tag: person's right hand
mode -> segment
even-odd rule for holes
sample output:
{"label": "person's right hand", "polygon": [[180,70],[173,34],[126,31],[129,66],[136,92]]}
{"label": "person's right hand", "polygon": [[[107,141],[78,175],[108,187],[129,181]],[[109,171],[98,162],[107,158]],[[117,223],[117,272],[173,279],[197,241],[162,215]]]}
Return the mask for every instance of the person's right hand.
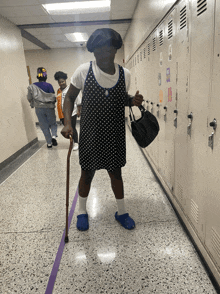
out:
{"label": "person's right hand", "polygon": [[73,139],[73,129],[71,125],[66,125],[66,127],[65,125],[61,131],[61,133],[65,138],[69,139],[70,134],[71,135]]}

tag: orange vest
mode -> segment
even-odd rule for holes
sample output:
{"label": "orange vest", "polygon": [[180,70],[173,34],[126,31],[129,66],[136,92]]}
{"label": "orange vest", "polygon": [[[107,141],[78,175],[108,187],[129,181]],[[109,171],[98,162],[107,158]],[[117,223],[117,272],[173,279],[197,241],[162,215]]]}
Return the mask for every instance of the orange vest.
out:
{"label": "orange vest", "polygon": [[57,101],[57,108],[59,119],[65,118],[64,117],[62,110],[62,93],[61,89],[58,89],[57,92],[57,99],[56,97]]}

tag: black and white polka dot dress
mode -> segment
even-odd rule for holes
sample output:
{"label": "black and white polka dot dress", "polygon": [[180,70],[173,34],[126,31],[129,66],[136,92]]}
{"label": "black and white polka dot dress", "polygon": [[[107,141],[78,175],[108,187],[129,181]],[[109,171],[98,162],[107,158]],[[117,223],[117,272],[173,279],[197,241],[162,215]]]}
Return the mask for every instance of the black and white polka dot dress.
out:
{"label": "black and white polka dot dress", "polygon": [[79,149],[79,162],[83,170],[96,170],[105,169],[109,171],[113,171],[117,168],[122,167],[126,164],[126,154],[125,131],[125,106],[126,88],[123,68],[119,65],[119,80],[115,86],[107,89],[100,86],[96,80],[92,68],[92,61],[85,82],[82,100],[82,106],[80,124]]}

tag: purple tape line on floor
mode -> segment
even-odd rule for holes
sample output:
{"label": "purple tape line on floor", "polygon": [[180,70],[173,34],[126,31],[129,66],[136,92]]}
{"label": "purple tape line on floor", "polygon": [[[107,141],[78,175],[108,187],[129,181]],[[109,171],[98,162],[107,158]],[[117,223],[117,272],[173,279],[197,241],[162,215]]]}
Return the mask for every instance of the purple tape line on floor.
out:
{"label": "purple tape line on floor", "polygon": [[[55,283],[57,274],[62,256],[65,245],[65,228],[63,234],[55,260],[50,276],[45,294],[52,294],[54,285]],[[73,215],[78,197],[78,189],[77,189],[72,205],[71,209],[69,213],[68,222],[68,230],[69,230]]]}

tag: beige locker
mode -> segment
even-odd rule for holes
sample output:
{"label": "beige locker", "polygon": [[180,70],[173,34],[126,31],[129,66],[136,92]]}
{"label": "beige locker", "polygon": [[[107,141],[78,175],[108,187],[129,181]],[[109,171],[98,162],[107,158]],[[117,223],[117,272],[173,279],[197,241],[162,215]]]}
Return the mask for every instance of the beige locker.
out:
{"label": "beige locker", "polygon": [[[211,97],[208,109],[209,109],[208,122],[208,133],[206,139],[206,144],[208,144],[208,136],[210,136],[210,143],[212,143],[208,148],[207,156],[206,177],[206,181],[207,187],[205,191],[206,193],[204,201],[205,207],[204,212],[205,210],[205,218],[206,230],[205,243],[210,253],[220,272],[220,191],[219,187],[220,171],[220,100],[220,30],[220,2],[216,0],[215,21],[215,30],[214,49],[213,64]],[[210,126],[210,124],[216,118],[217,125]]]}
{"label": "beige locker", "polygon": [[157,168],[159,172],[163,175],[165,170],[166,162],[165,151],[166,153],[164,144],[166,135],[166,131],[167,113],[166,109],[167,105],[167,99],[164,87],[166,82],[166,67],[165,56],[166,58],[165,50],[167,49],[165,41],[165,24],[164,22],[158,27],[157,32],[157,34],[159,39],[158,56],[157,63],[158,61],[157,68],[157,78],[154,83],[154,85],[157,89],[157,105],[159,105],[159,107],[157,107],[157,117],[160,127],[160,131],[158,137],[158,164]]}
{"label": "beige locker", "polygon": [[[148,42],[148,75],[147,90],[148,96],[147,94],[148,105],[148,109],[152,114],[156,115],[157,91],[156,86],[155,88],[155,83],[157,75],[157,55],[158,49],[157,34],[157,30],[155,30],[151,35]],[[145,148],[146,151],[149,155],[153,161],[156,166],[158,166],[158,161],[159,157],[158,152],[158,138],[156,138],[149,146]]]}
{"label": "beige locker", "polygon": [[[176,110],[176,55],[177,53],[175,49],[176,43],[176,7],[167,17],[164,22],[164,33],[163,54],[163,63],[162,67],[159,66],[159,62],[161,57],[161,51],[158,51],[157,58],[157,75],[155,78],[154,86],[158,81],[158,71],[161,70],[162,85],[160,89],[163,91],[163,107],[167,107],[166,114],[165,133],[163,142],[159,140],[162,144],[160,144],[159,149],[159,170],[165,181],[170,190],[173,191],[174,183],[174,140],[175,132],[174,119],[177,117],[173,110]],[[157,93],[157,97],[160,95]],[[158,103],[158,97],[157,100]]]}
{"label": "beige locker", "polygon": [[190,54],[191,58],[190,67],[190,91],[189,112],[193,112],[193,124],[191,134],[191,138],[188,142],[188,191],[189,191],[186,210],[189,218],[194,226],[201,241],[204,243],[205,235],[205,205],[207,196],[207,187],[208,177],[207,168],[210,164],[208,158],[208,145],[207,141],[208,131],[208,125],[207,123],[210,92],[211,68],[211,60],[213,52],[213,39],[214,25],[213,21],[214,9],[214,1],[212,0],[203,1],[191,0],[190,3],[191,12],[190,27]]}
{"label": "beige locker", "polygon": [[175,164],[174,183],[174,194],[179,204],[184,211],[186,208],[186,200],[188,193],[188,142],[191,138],[191,130],[193,126],[193,115],[189,110],[189,77],[190,61],[189,38],[189,19],[190,13],[189,8],[189,4],[187,0],[183,0],[178,3],[177,9],[177,39],[176,50],[178,53],[176,59],[177,81],[177,127],[175,133],[175,145],[174,160]]}

